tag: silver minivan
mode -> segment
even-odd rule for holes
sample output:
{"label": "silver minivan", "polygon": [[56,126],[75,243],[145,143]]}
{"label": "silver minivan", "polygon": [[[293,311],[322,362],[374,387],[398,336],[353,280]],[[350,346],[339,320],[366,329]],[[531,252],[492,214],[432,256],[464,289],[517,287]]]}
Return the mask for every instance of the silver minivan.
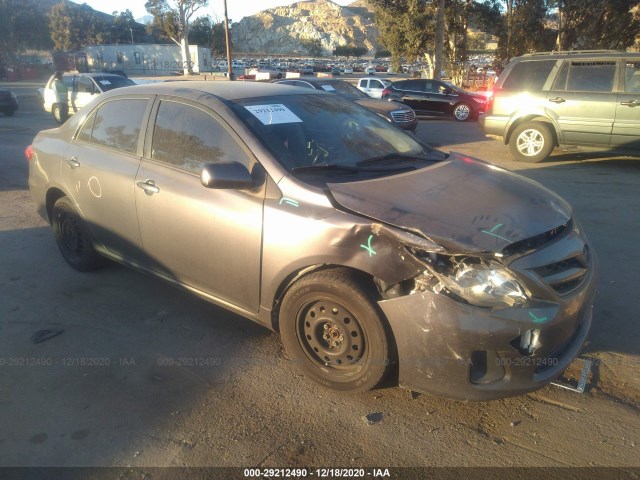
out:
{"label": "silver minivan", "polygon": [[497,80],[488,102],[485,115],[478,120],[486,134],[502,137],[516,160],[528,162],[540,162],[547,158],[556,146],[565,145],[589,146],[633,149],[640,150],[640,109],[634,108],[640,105],[640,53],[602,50],[598,51],[582,51],[556,52],[548,54],[530,54],[514,58]]}

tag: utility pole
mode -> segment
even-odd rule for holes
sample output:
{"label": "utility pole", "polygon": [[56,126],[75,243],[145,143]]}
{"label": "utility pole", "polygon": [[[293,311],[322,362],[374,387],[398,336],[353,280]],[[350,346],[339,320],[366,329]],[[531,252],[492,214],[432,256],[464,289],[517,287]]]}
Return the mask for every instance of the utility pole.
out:
{"label": "utility pole", "polygon": [[226,48],[228,68],[228,79],[233,80],[232,62],[231,57],[231,53],[229,33],[228,15],[227,8],[227,0],[224,0],[224,10],[225,28],[226,44]]}
{"label": "utility pole", "polygon": [[131,33],[131,44],[133,45],[134,42],[133,37],[133,33],[132,28],[129,28],[129,29]]}

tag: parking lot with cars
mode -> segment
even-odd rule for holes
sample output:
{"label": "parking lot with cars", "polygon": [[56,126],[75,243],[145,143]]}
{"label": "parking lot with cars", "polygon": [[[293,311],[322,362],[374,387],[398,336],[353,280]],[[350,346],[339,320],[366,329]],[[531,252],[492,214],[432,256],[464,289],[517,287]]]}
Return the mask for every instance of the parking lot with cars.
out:
{"label": "parking lot with cars", "polygon": [[[505,144],[485,136],[476,123],[422,117],[415,136],[439,148],[480,158],[537,180],[569,201],[600,257],[601,271],[592,331],[584,355],[596,360],[583,395],[553,386],[529,394],[486,403],[458,402],[391,387],[348,396],[326,390],[301,376],[285,353],[278,335],[157,280],[114,264],[90,276],[70,269],[58,253],[50,228],[36,213],[27,187],[27,165],[23,152],[38,131],[57,125],[26,90],[15,116],[0,118],[0,361],[1,442],[6,466],[374,466],[470,466],[637,467],[638,461],[640,386],[637,375],[640,358],[637,339],[640,332],[633,302],[640,255],[640,197],[637,190],[640,173],[638,159],[613,152],[591,149],[558,150],[546,161],[538,164],[514,163]],[[566,375],[580,376],[579,360]],[[47,340],[32,335],[50,329]]]}

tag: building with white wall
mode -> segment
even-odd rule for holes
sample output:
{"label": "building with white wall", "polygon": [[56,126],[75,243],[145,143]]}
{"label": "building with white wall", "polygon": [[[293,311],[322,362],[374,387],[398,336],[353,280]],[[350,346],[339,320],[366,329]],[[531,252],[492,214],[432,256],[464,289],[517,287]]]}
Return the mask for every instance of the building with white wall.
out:
{"label": "building with white wall", "polygon": [[[87,64],[90,71],[113,70],[122,70],[128,75],[168,75],[173,72],[185,70],[179,46],[174,44],[120,44],[116,45],[108,44],[106,45],[89,45],[83,49],[87,58]],[[189,45],[193,73],[212,72],[210,50],[196,45]]]}

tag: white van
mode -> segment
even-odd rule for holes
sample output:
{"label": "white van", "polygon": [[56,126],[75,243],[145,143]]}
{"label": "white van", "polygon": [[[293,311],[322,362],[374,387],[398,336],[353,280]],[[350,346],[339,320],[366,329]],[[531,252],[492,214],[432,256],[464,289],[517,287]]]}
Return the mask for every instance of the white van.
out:
{"label": "white van", "polygon": [[[110,90],[121,87],[135,85],[133,81],[120,75],[105,73],[69,73],[63,75],[63,80],[67,86],[69,94],[69,114],[75,113],[90,101],[97,95]],[[62,115],[60,107],[57,102],[56,93],[54,87],[54,76],[51,76],[42,93],[44,110],[51,113],[58,123],[62,123],[66,120]]]}

